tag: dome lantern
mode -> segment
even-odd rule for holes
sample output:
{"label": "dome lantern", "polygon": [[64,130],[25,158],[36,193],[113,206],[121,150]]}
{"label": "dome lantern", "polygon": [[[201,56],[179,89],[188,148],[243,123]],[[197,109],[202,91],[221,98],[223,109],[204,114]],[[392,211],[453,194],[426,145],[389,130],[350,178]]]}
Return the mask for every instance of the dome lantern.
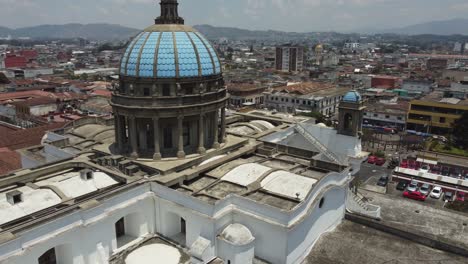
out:
{"label": "dome lantern", "polygon": [[178,4],[177,0],[161,0],[160,4],[161,8],[161,15],[157,18],[155,20],[155,24],[184,24],[184,19],[178,16]]}

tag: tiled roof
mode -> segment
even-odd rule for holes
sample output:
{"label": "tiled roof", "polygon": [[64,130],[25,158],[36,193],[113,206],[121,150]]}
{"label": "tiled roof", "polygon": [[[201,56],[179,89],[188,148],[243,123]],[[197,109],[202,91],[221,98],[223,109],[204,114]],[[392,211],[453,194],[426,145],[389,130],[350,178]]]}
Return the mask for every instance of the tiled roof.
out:
{"label": "tiled roof", "polygon": [[130,43],[121,61],[120,74],[126,76],[156,78],[175,78],[198,77],[214,75],[221,73],[221,66],[220,61],[214,49],[211,45],[202,35],[197,32],[173,31],[167,32],[142,32]]}
{"label": "tiled roof", "polygon": [[0,148],[0,176],[8,173],[22,168],[21,159],[21,158],[20,154],[7,148]]}
{"label": "tiled roof", "polygon": [[10,148],[11,150],[15,150],[28,147],[34,146],[40,144],[43,137],[47,131],[58,129],[63,127],[66,123],[52,123],[46,125],[32,128],[15,131],[12,131],[0,137],[0,148]]}
{"label": "tiled roof", "polygon": [[108,90],[94,90],[92,94],[94,95],[106,97],[111,98],[112,94],[112,92]]}
{"label": "tiled roof", "polygon": [[55,104],[56,102],[56,100],[52,98],[48,97],[44,97],[40,96],[42,97],[36,97],[28,99],[22,101],[18,101],[11,103],[14,105],[24,105],[31,106],[48,105]]}

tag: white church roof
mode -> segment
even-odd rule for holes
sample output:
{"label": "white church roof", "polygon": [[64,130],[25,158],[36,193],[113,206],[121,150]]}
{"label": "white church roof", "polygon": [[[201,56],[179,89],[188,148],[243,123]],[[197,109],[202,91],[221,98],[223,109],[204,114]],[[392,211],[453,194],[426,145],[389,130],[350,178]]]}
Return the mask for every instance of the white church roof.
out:
{"label": "white church roof", "polygon": [[308,194],[317,180],[309,178],[288,172],[284,171],[277,171],[272,173],[264,179],[261,183],[262,188],[268,191],[295,199],[299,198],[302,202]]}
{"label": "white church roof", "polygon": [[255,239],[251,232],[248,228],[241,224],[235,223],[236,224],[231,224],[224,229],[220,236],[222,239],[234,245],[239,246],[246,245],[250,243]]}
{"label": "white church roof", "polygon": [[41,186],[54,186],[60,190],[64,194],[69,198],[76,198],[86,194],[91,193],[110,186],[118,184],[118,182],[108,175],[102,172],[94,172],[92,179],[88,180],[83,180],[80,176],[80,172],[69,172],[35,183],[36,185]]}
{"label": "white church roof", "polygon": [[[61,198],[51,190],[45,189],[36,189],[36,190],[26,186],[14,189],[13,189],[3,193],[0,193],[0,225],[28,215],[45,209],[52,206],[56,205],[62,202]],[[19,191],[22,195],[22,201],[16,204],[12,204],[9,202],[7,200],[6,194],[13,191]]]}
{"label": "white church roof", "polygon": [[226,181],[244,186],[247,186],[258,180],[264,173],[268,172],[271,168],[259,164],[253,163],[248,163],[239,166],[235,168],[226,174],[222,179]]}

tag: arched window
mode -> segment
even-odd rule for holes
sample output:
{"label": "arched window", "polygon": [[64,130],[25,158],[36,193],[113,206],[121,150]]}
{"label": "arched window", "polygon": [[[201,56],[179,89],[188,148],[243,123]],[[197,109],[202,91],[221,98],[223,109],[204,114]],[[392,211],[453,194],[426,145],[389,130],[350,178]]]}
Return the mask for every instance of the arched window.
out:
{"label": "arched window", "polygon": [[319,203],[319,208],[322,208],[324,204],[325,200],[324,196],[323,199],[322,197]]}
{"label": "arched window", "polygon": [[351,114],[350,113],[346,113],[344,117],[344,129],[350,131],[348,130],[352,130],[353,124],[353,118]]}

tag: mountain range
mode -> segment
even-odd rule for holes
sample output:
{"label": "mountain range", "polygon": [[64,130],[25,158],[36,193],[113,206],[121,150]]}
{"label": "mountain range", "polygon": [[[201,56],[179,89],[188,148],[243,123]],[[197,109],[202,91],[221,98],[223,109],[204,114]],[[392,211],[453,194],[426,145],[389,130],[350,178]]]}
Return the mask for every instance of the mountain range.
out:
{"label": "mountain range", "polygon": [[12,36],[13,38],[28,37],[34,39],[64,39],[83,38],[95,40],[116,40],[127,39],[135,34],[140,30],[113,24],[97,23],[99,24],[84,24],[72,23],[74,24],[56,25],[43,25],[13,29],[4,27],[0,27],[0,37]]}
{"label": "mountain range", "polygon": [[[122,40],[127,39],[136,34],[140,30],[113,24],[76,24],[54,25],[44,25],[12,29],[0,26],[0,37],[12,36],[13,38],[26,37],[34,39],[59,39],[82,38],[97,40]],[[270,30],[249,30],[230,27],[218,27],[207,25],[199,25],[194,27],[211,39],[217,39],[225,37],[231,39],[239,40],[252,39],[268,40],[272,39],[279,40],[285,39],[294,40],[309,38],[312,33],[305,33],[289,32]],[[406,35],[419,35],[423,34],[440,35],[468,35],[468,19],[451,19],[453,20],[435,21],[408,26],[399,28],[378,30],[372,29],[367,29],[355,30],[359,33],[369,33],[373,34],[382,33],[392,33]]]}
{"label": "mountain range", "polygon": [[373,33],[392,33],[406,35],[421,35],[425,34],[438,35],[468,35],[468,19],[451,19],[453,20],[435,21],[429,22],[412,25],[404,27],[391,29],[381,30]]}

